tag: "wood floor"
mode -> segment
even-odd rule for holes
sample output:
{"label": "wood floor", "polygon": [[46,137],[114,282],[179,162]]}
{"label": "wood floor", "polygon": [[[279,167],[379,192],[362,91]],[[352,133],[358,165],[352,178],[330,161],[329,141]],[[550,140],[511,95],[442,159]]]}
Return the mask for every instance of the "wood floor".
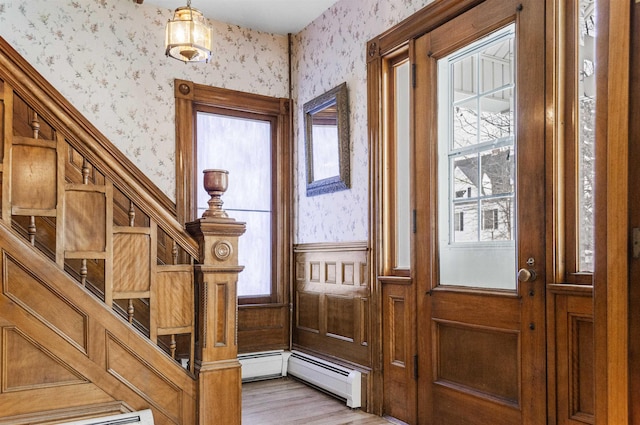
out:
{"label": "wood floor", "polygon": [[383,418],[365,413],[360,410],[348,408],[345,403],[290,378],[283,378],[242,384],[242,425],[293,425],[297,424],[312,425],[340,425],[344,424],[361,425],[375,425],[380,424],[389,425],[390,423]]}

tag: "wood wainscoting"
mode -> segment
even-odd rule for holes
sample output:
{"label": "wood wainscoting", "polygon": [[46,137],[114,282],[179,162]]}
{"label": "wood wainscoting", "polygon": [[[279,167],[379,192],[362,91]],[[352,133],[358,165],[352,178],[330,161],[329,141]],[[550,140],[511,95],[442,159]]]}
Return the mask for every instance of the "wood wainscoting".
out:
{"label": "wood wainscoting", "polygon": [[370,325],[371,315],[370,307],[371,287],[369,276],[368,246],[366,242],[350,242],[348,243],[324,243],[302,244],[294,246],[295,265],[294,308],[292,332],[293,348],[326,358],[338,363],[343,363],[360,371],[363,379],[362,404],[364,410],[368,410],[367,405],[370,381],[368,377],[371,371]]}

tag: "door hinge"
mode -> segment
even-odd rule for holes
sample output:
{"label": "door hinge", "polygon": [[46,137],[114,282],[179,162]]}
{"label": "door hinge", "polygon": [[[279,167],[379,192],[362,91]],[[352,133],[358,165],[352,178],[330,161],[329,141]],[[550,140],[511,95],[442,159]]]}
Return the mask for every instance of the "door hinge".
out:
{"label": "door hinge", "polygon": [[417,354],[413,356],[413,371],[414,379],[417,380],[418,378],[418,356]]}
{"label": "door hinge", "polygon": [[416,72],[416,65],[414,62],[412,65],[412,88],[416,88],[416,84],[417,79]]}

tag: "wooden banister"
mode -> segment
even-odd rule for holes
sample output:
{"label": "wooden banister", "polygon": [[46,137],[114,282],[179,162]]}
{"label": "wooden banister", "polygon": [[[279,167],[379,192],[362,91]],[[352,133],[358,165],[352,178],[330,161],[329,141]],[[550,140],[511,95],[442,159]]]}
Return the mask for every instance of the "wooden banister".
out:
{"label": "wooden banister", "polygon": [[[31,284],[38,296],[53,294],[67,307],[71,316],[78,310],[78,326],[69,330],[77,334],[71,348],[55,354],[53,362],[61,362],[60,377],[68,369],[78,385],[91,384],[102,397],[126,394],[108,377],[114,375],[128,387],[134,388],[136,408],[144,408],[140,401],[149,399],[149,406],[166,417],[157,423],[180,424],[240,423],[240,365],[237,359],[236,323],[237,319],[236,287],[237,275],[242,269],[237,260],[237,239],[245,230],[245,225],[229,218],[207,217],[188,224],[186,229],[176,219],[174,205],[94,127],[0,37],[0,171],[1,177],[0,234],[12,233],[0,240],[0,254],[9,249],[28,256],[37,250],[56,268],[55,284],[46,282],[50,274],[38,275]],[[106,304],[109,311],[123,317],[122,323],[132,334],[124,335],[120,325],[117,338],[105,327],[95,336],[90,301],[76,306],[79,289],[65,289],[71,279],[60,278],[64,273]],[[6,311],[0,311],[0,348],[9,341],[33,340],[35,348],[42,331],[20,328]],[[28,312],[39,319],[55,314],[45,300],[34,303]],[[72,348],[92,341],[105,341],[95,346],[81,348],[91,360],[90,366],[78,361]],[[125,378],[120,359],[131,365],[143,365],[144,378],[137,378],[135,369]],[[163,351],[174,360],[158,362],[156,354],[148,357],[146,344]],[[50,383],[44,382],[19,395],[26,402]],[[165,373],[167,361],[177,367],[186,363],[187,368],[177,380],[175,371]],[[144,394],[145,387],[152,391],[154,387],[166,388],[166,396]],[[0,292],[0,304],[12,305],[11,297]],[[7,327],[18,329],[9,335],[14,339],[3,339],[2,333]],[[15,263],[27,269],[33,263],[16,257]],[[85,378],[83,374],[95,367],[104,369],[92,372],[97,378]],[[14,241],[21,238],[29,249],[17,249]],[[11,414],[20,416],[21,401]],[[104,403],[100,396],[87,402]],[[197,390],[197,399],[192,399],[193,385]],[[52,349],[42,346],[46,357]],[[137,341],[145,336],[153,343]],[[45,323],[54,334],[59,331]]]}

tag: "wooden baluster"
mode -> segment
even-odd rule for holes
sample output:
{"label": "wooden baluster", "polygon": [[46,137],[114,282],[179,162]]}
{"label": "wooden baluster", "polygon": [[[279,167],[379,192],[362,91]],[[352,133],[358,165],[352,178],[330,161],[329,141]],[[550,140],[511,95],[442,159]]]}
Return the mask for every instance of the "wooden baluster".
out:
{"label": "wooden baluster", "polygon": [[175,336],[177,336],[175,334],[171,334],[170,349],[170,354],[173,359],[177,358],[176,357],[176,350],[177,344]]}
{"label": "wooden baluster", "polygon": [[[36,224],[35,226],[35,216],[30,216],[30,222],[28,228],[28,234],[29,240],[32,246],[35,246]],[[40,124],[37,112],[33,111],[33,117],[31,122],[31,126],[33,131],[33,138],[38,140],[39,134]]]}
{"label": "wooden baluster", "polygon": [[82,286],[86,286],[86,282],[88,273],[87,263],[87,259],[82,259],[81,261],[80,276],[81,280],[81,284]]}
{"label": "wooden baluster", "polygon": [[29,240],[32,246],[35,246],[36,224],[35,226],[35,216],[30,216],[30,222],[28,228],[28,234]]}
{"label": "wooden baluster", "polygon": [[134,204],[131,200],[128,214],[129,216],[129,225],[130,227],[134,227],[135,221],[135,211]]}
{"label": "wooden baluster", "polygon": [[38,140],[39,134],[40,125],[37,112],[33,111],[33,118],[31,122],[31,126],[33,131],[33,138]]}
{"label": "wooden baluster", "polygon": [[173,261],[173,265],[177,265],[178,263],[178,245],[174,239],[173,243],[172,252]]}
{"label": "wooden baluster", "polygon": [[84,157],[83,159],[82,173],[83,179],[83,184],[87,185],[88,184],[89,176],[90,172],[87,160]]}
{"label": "wooden baluster", "polygon": [[130,324],[133,323],[134,314],[135,310],[133,304],[133,299],[129,299],[128,302],[128,307],[127,311],[128,315],[128,320]]}

